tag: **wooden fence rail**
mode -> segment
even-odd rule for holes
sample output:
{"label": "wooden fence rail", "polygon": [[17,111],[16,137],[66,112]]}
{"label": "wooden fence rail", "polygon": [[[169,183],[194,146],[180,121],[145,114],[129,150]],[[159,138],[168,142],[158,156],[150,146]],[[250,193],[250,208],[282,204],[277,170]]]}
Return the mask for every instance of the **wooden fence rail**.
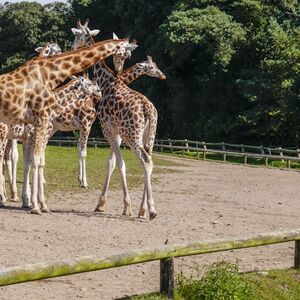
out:
{"label": "wooden fence rail", "polygon": [[88,256],[76,259],[68,260],[62,260],[50,263],[40,263],[20,266],[0,269],[0,286],[2,286],[42,279],[93,271],[124,266],[158,260],[162,261],[160,274],[161,282],[161,292],[168,294],[169,298],[173,298],[174,281],[173,274],[173,258],[194,255],[245,248],[261,246],[286,242],[295,241],[295,245],[294,268],[300,268],[300,229],[288,231],[257,235],[241,239],[225,240],[202,242],[196,242],[184,245],[165,245],[159,248],[139,250],[129,252],[117,255],[113,255],[108,257],[102,257]]}
{"label": "wooden fence rail", "polygon": [[[279,147],[270,147],[246,145],[242,144],[218,143],[211,143],[188,140],[157,139],[155,141],[154,148],[161,152],[168,152],[181,151],[182,153],[189,152],[195,152],[199,158],[201,152],[204,160],[206,158],[206,154],[209,153],[222,155],[225,162],[228,156],[237,156],[243,158],[245,164],[248,164],[248,158],[257,158],[264,159],[265,165],[268,166],[270,160],[280,160],[287,163],[287,167],[291,168],[291,162],[300,162],[300,149],[286,149]],[[55,137],[49,141],[49,144],[60,145],[68,145],[77,146],[77,139],[73,137],[69,138],[61,138]],[[105,139],[97,138],[91,138],[88,142],[88,146],[101,147],[108,147],[109,145]],[[122,143],[123,148],[127,146]]]}

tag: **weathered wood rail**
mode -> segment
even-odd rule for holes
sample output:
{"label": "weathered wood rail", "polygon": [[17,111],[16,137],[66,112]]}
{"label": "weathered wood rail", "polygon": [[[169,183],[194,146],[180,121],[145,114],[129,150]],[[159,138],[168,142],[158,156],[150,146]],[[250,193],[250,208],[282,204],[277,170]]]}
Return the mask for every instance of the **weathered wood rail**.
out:
{"label": "weathered wood rail", "polygon": [[158,260],[160,260],[161,272],[160,270],[161,286],[160,292],[167,294],[170,299],[173,299],[174,281],[174,271],[173,258],[179,257],[239,249],[295,241],[294,268],[300,268],[300,229],[288,231],[263,234],[240,239],[225,240],[202,242],[196,242],[184,245],[165,245],[159,248],[138,250],[116,255],[105,257],[88,256],[76,259],[26,265],[0,269],[0,286],[8,285],[37,280],[42,279],[93,271],[124,266]]}
{"label": "weathered wood rail", "polygon": [[[263,159],[266,166],[268,166],[270,160],[280,160],[287,163],[287,167],[291,168],[291,162],[296,162],[300,163],[300,149],[286,149],[279,147],[274,147],[254,146],[241,144],[219,143],[211,143],[189,140],[156,139],[154,147],[157,151],[164,152],[169,152],[180,151],[184,154],[186,152],[195,152],[198,157],[202,154],[203,159],[207,159],[206,154],[210,153],[213,154],[218,154],[223,156],[223,161],[227,161],[227,156],[233,156],[242,157],[245,165],[247,164],[249,158],[254,158]],[[77,146],[77,138],[59,138],[55,137],[49,141],[49,144],[64,146],[62,145]],[[99,139],[91,138],[88,142],[88,146],[99,147],[108,147],[109,145],[105,139]],[[126,147],[126,145],[122,143],[122,147]]]}

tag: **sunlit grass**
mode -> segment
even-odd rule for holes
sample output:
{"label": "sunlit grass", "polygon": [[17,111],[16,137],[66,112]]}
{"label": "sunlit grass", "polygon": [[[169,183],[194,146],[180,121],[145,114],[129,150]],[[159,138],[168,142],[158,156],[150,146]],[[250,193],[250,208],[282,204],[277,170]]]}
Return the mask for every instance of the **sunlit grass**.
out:
{"label": "sunlit grass", "polygon": [[[81,192],[84,190],[79,187],[78,174],[78,155],[76,147],[49,146],[46,149],[46,158],[45,177],[47,184],[45,191],[47,193],[59,190],[62,191],[67,191],[71,190],[75,192]],[[105,177],[106,167],[106,162],[110,152],[109,148],[88,148],[87,161],[87,178],[90,189],[101,189]],[[133,152],[127,149],[123,149],[122,154],[126,164],[128,185],[130,189],[140,186],[143,182],[143,172],[141,164]],[[176,164],[161,158],[154,157],[154,174],[159,174],[173,171],[168,169],[168,166],[174,166]],[[112,176],[111,184],[111,188],[119,190],[121,187],[118,170],[116,169]],[[23,161],[20,159],[18,166],[18,173],[19,185],[21,184],[23,171]],[[21,146],[19,149],[20,157],[21,157]],[[163,166],[166,168],[159,168]]]}

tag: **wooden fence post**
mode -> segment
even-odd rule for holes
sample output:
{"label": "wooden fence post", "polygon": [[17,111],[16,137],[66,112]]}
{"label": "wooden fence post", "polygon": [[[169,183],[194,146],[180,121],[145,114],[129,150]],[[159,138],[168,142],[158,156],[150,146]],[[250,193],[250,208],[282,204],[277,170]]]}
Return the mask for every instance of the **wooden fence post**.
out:
{"label": "wooden fence post", "polygon": [[185,144],[186,152],[189,152],[189,148],[188,150],[189,147],[189,144],[187,139],[185,139]]}
{"label": "wooden fence post", "polygon": [[200,155],[199,150],[199,143],[197,140],[196,145],[196,149],[197,157],[199,158]]}
{"label": "wooden fence post", "polygon": [[173,151],[171,139],[168,139],[170,148],[170,150],[173,154]]}
{"label": "wooden fence post", "polygon": [[[203,158],[205,161],[206,157],[206,151],[203,151]],[[206,150],[207,150],[207,147],[204,141],[203,144],[203,149]]]}
{"label": "wooden fence post", "polygon": [[[222,143],[222,150],[225,151],[226,151],[225,143],[223,141]],[[224,153],[223,156],[223,160],[225,163],[226,159],[226,153]]]}
{"label": "wooden fence post", "polygon": [[[278,148],[279,150],[280,157],[283,157],[283,152],[281,147]],[[281,159],[281,162],[284,163],[284,159]]]}
{"label": "wooden fence post", "polygon": [[296,240],[295,243],[294,261],[294,268],[299,269],[300,269],[300,240]]}
{"label": "wooden fence post", "polygon": [[168,295],[168,299],[174,299],[174,259],[172,258],[169,258],[165,259],[161,259],[160,262],[160,293]]}

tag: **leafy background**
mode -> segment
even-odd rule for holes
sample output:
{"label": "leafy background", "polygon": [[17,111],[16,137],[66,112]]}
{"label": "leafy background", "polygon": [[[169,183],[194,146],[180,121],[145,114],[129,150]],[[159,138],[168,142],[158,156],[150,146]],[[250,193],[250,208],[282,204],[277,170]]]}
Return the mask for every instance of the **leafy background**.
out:
{"label": "leafy background", "polygon": [[[159,112],[158,137],[187,138],[210,141],[222,141],[239,143],[290,146],[298,147],[300,139],[300,10],[297,0],[238,0],[161,0],[157,1],[139,0],[71,0],[67,3],[55,2],[44,6],[36,2],[7,3],[0,5],[0,58],[1,74],[10,71],[35,55],[34,48],[56,38],[63,50],[69,50],[73,38],[70,28],[76,26],[76,20],[90,18],[90,28],[102,30],[97,40],[111,39],[113,31],[120,37],[127,37],[137,39],[139,46],[126,66],[145,60],[149,53],[169,78],[162,82],[152,78],[142,78],[135,82],[132,87],[140,91],[153,101]],[[95,125],[92,135],[100,135],[99,126]]]}

